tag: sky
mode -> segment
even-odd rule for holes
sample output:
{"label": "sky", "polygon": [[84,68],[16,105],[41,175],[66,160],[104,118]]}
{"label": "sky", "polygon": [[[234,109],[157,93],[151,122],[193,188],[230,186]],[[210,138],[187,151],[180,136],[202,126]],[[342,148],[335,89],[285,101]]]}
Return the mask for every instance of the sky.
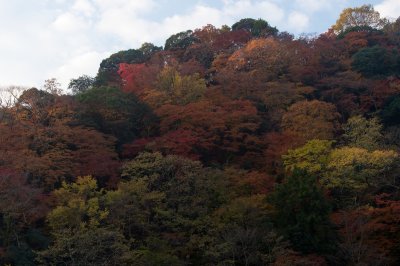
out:
{"label": "sky", "polygon": [[368,1],[352,0],[0,0],[0,86],[8,86],[12,85],[32,87],[41,87],[46,79],[55,78],[66,88],[71,78],[76,78],[84,74],[92,76],[96,75],[101,60],[118,51],[140,47],[143,42],[151,42],[161,47],[170,35],[184,30],[200,28],[208,24],[216,26],[231,25],[243,18],[262,18],[281,31],[287,31],[297,35],[304,33],[323,33],[334,23],[343,9],[347,7],[355,7],[370,3],[380,12],[382,17],[395,18],[400,17],[400,0],[372,0]]}

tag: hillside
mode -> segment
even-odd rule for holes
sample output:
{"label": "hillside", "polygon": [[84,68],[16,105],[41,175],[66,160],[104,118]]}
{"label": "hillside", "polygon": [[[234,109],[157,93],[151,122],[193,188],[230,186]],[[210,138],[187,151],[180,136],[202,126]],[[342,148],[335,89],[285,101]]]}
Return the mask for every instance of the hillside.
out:
{"label": "hillside", "polygon": [[280,31],[262,19],[243,19],[232,25],[219,28],[210,25],[172,35],[161,48],[146,42],[138,49],[119,51],[102,61],[96,77],[83,76],[70,81],[70,95],[60,93],[55,80],[48,80],[44,90],[31,88],[0,109],[0,265],[400,265],[400,157],[400,18],[395,21],[384,20],[371,6],[345,9],[333,28],[318,36],[295,36]]}

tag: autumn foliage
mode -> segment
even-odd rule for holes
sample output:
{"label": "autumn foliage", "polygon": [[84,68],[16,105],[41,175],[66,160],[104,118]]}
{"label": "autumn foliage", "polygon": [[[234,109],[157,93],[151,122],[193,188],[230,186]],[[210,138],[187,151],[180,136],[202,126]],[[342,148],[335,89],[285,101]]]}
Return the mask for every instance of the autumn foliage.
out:
{"label": "autumn foliage", "polygon": [[10,89],[11,100],[0,105],[0,264],[9,265],[399,265],[400,209],[399,178],[400,118],[400,21],[389,22],[379,16],[372,6],[345,9],[333,28],[318,36],[298,37],[279,31],[263,20],[243,19],[233,25],[217,28],[212,25],[175,34],[168,38],[164,48],[146,42],[141,48],[117,52],[102,61],[96,79],[84,76],[71,81],[72,94],[62,96],[55,80],[49,80],[43,90],[32,88],[15,95]]}

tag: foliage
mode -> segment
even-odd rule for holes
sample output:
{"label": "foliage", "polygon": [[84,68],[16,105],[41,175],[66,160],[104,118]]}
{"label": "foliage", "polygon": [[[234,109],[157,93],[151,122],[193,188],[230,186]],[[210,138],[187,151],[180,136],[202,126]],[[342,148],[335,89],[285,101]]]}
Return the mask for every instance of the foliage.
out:
{"label": "foliage", "polygon": [[377,46],[372,47],[367,47],[358,51],[353,57],[352,68],[361,73],[366,77],[387,76],[395,74],[398,74],[400,56],[396,50],[388,50],[385,48]]}
{"label": "foliage", "polygon": [[283,116],[282,121],[282,128],[287,131],[293,132],[305,140],[317,139],[328,140],[332,140],[334,137],[340,126],[338,121],[340,116],[337,112],[335,106],[329,103],[316,100],[311,101],[304,101],[293,104]]}
{"label": "foliage", "polygon": [[318,186],[315,178],[303,170],[295,169],[283,184],[278,185],[273,193],[270,195],[269,200],[274,208],[274,223],[279,232],[292,242],[291,243],[295,249],[306,253],[315,252],[331,252],[335,245],[335,234],[329,220],[330,207],[321,190]]}
{"label": "foliage", "polygon": [[95,79],[89,76],[85,75],[84,75],[75,79],[71,79],[71,80],[68,86],[68,89],[72,90],[73,95],[74,94],[77,94],[83,92],[84,92],[92,88],[94,84],[95,80]]}
{"label": "foliage", "polygon": [[293,150],[288,150],[287,154],[282,156],[283,158],[285,168],[290,171],[294,171],[295,169],[299,169],[306,170],[308,173],[317,175],[323,173],[325,169],[328,162],[328,157],[332,148],[332,141],[324,140],[310,140],[303,146]]}
{"label": "foliage", "polygon": [[186,48],[197,41],[195,37],[193,35],[193,31],[189,30],[188,30],[173,35],[168,38],[165,43],[164,50],[184,49]]}
{"label": "foliage", "polygon": [[99,86],[114,85],[119,83],[119,78],[117,73],[119,66],[119,64],[124,63],[132,64],[135,63],[142,63],[145,59],[145,57],[142,50],[128,49],[130,50],[120,51],[113,54],[108,58],[103,60],[100,64],[95,84]]}
{"label": "foliage", "polygon": [[382,132],[382,126],[377,118],[367,119],[361,116],[355,116],[351,117],[343,127],[344,133],[342,137],[347,146],[362,148],[370,150],[374,150],[379,148],[383,137]]}
{"label": "foliage", "polygon": [[388,23],[368,4],[360,7],[345,9],[333,28],[318,36],[304,35],[296,38],[288,32],[280,32],[263,19],[243,19],[233,25],[219,28],[211,25],[174,34],[166,41],[165,49],[146,42],[141,47],[118,52],[103,60],[95,79],[83,75],[70,82],[73,95],[64,95],[56,79],[49,79],[44,89],[11,87],[1,89],[0,102],[0,265],[11,265],[362,265],[397,265],[399,250],[399,165],[398,152],[400,145],[399,109],[400,19]]}
{"label": "foliage", "polygon": [[344,147],[333,150],[330,156],[327,168],[327,172],[322,181],[327,187],[345,189],[359,191],[371,187],[376,187],[384,185],[391,184],[393,180],[391,174],[396,168],[398,164],[398,155],[395,151],[387,150],[376,150],[371,152],[365,149],[352,147]]}
{"label": "foliage", "polygon": [[206,88],[204,80],[197,74],[189,76],[181,76],[175,68],[169,67],[165,67],[160,73],[157,80],[157,86],[162,94],[159,105],[162,105],[168,103],[180,105],[185,105],[200,100],[203,96],[205,92]]}
{"label": "foliage", "polygon": [[400,124],[400,97],[393,97],[388,103],[382,110],[381,113],[381,117],[383,121],[386,125],[396,125]]}
{"label": "foliage", "polygon": [[385,20],[380,18],[380,15],[378,11],[375,11],[372,5],[361,5],[363,6],[352,8],[347,8],[342,11],[339,18],[336,22],[332,27],[335,32],[339,33],[346,30],[350,27],[355,27],[368,26],[374,28],[382,28],[386,22]]}
{"label": "foliage", "polygon": [[262,19],[257,20],[249,18],[244,18],[246,19],[242,19],[234,24],[231,27],[233,31],[239,30],[243,29],[249,31],[253,36],[258,37],[263,37],[276,35],[279,31],[275,27],[271,27],[268,23],[268,22]]}
{"label": "foliage", "polygon": [[157,119],[147,105],[139,101],[134,94],[126,94],[117,88],[113,87],[96,87],[78,95],[78,100],[83,104],[83,108],[80,110],[79,119],[81,123],[87,126],[91,126],[104,133],[116,136],[121,143],[129,141],[136,137],[143,136],[149,136],[156,130],[157,124]]}

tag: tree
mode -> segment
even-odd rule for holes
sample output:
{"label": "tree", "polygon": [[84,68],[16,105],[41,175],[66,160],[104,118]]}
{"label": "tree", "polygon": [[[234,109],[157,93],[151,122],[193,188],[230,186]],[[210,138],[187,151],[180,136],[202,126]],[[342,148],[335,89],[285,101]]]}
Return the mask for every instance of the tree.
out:
{"label": "tree", "polygon": [[0,165],[0,263],[5,264],[11,263],[14,265],[35,265],[34,261],[35,255],[32,249],[43,249],[48,243],[48,239],[42,234],[40,229],[35,229],[37,223],[44,219],[48,210],[46,203],[47,198],[43,195],[41,190],[33,187],[28,184],[25,176],[19,171],[4,167]]}
{"label": "tree", "polygon": [[257,131],[260,125],[260,121],[257,114],[257,110],[251,102],[243,100],[231,101],[223,98],[221,103],[214,103],[209,100],[203,100],[183,106],[165,105],[158,109],[157,112],[161,120],[160,129],[162,134],[179,129],[189,130],[193,132],[192,136],[198,139],[193,149],[197,154],[200,154],[202,159],[209,161],[216,161],[224,163],[228,160],[233,159],[240,160],[241,157],[247,163],[254,162],[258,157],[253,154],[262,154],[262,146],[257,135]]}
{"label": "tree", "polygon": [[316,100],[311,101],[304,101],[298,102],[290,106],[287,112],[283,116],[281,125],[283,130],[293,132],[306,141],[311,139],[332,140],[339,129],[340,125],[338,120],[340,116],[337,112],[336,108],[333,104]]}
{"label": "tree", "polygon": [[100,64],[100,66],[97,74],[96,79],[95,85],[100,86],[115,85],[119,85],[120,81],[118,74],[119,64],[124,63],[132,64],[143,63],[146,59],[142,51],[133,49],[128,50],[120,51],[111,55],[109,58],[103,60]]}
{"label": "tree", "polygon": [[232,25],[232,31],[240,30],[243,29],[248,31],[255,37],[260,37],[273,36],[277,35],[278,31],[275,27],[271,27],[268,23],[268,22],[262,19],[257,20],[249,18],[244,18],[246,19],[242,19],[238,22]]}
{"label": "tree", "polygon": [[39,255],[37,262],[41,265],[86,265],[91,266],[128,265],[132,265],[129,256],[129,247],[127,246],[123,237],[120,233],[112,230],[101,228],[95,228],[90,230],[84,230],[74,233],[75,234],[66,233],[57,237],[53,244],[47,249],[38,253]]}
{"label": "tree", "polygon": [[367,77],[372,77],[387,76],[399,73],[398,66],[399,66],[400,58],[398,51],[394,50],[390,51],[383,47],[377,46],[372,47],[367,47],[360,50],[352,57],[353,60],[352,65],[353,69],[359,72]]}
{"label": "tree", "polygon": [[196,37],[193,35],[193,31],[192,30],[188,30],[173,35],[168,38],[165,43],[164,50],[169,50],[184,49],[188,47],[197,41]]}
{"label": "tree", "polygon": [[393,194],[385,193],[371,196],[370,200],[371,204],[366,205],[355,208],[340,211],[332,215],[332,219],[338,228],[338,232],[343,240],[341,244],[341,252],[348,263],[355,264],[391,265],[396,264],[398,258],[397,254],[398,246],[398,239],[400,232],[397,223],[397,218],[400,214],[400,203]]}
{"label": "tree", "polygon": [[395,151],[387,150],[380,150],[370,151],[361,148],[344,147],[333,150],[329,157],[329,161],[326,172],[322,179],[322,183],[327,187],[345,191],[361,192],[368,188],[376,188],[388,185],[395,185],[395,180],[392,175],[395,174],[398,164],[398,155]]}
{"label": "tree", "polygon": [[162,50],[162,47],[155,46],[153,43],[150,43],[146,42],[142,44],[142,45],[138,50],[142,52],[144,57],[146,58],[150,58],[154,53]]}
{"label": "tree", "polygon": [[158,77],[156,85],[163,95],[164,101],[160,102],[160,105],[167,103],[175,104],[180,105],[185,105],[189,103],[198,101],[202,98],[205,92],[206,88],[205,81],[197,74],[186,76],[181,76],[175,68],[166,66],[160,73]]}
{"label": "tree", "polygon": [[44,264],[57,265],[61,264],[74,265],[120,265],[123,261],[128,249],[124,242],[123,236],[117,232],[104,227],[103,224],[109,212],[104,207],[102,197],[104,192],[98,189],[96,181],[90,176],[76,178],[76,182],[71,184],[63,183],[62,187],[54,192],[57,203],[56,207],[50,212],[47,219],[54,241],[47,250],[39,252],[39,262]]}
{"label": "tree", "polygon": [[396,125],[400,124],[400,97],[399,96],[395,97],[391,97],[393,98],[389,100],[382,110],[380,115],[385,125]]}
{"label": "tree", "polygon": [[380,18],[380,15],[378,11],[375,11],[372,5],[361,5],[363,6],[352,8],[348,8],[343,10],[339,18],[336,22],[336,24],[332,26],[333,30],[337,33],[342,32],[351,27],[359,27],[368,26],[374,28],[381,28],[386,24],[386,20]]}
{"label": "tree", "polygon": [[289,175],[284,183],[277,186],[274,192],[270,195],[269,200],[274,208],[273,220],[278,232],[290,240],[294,249],[306,253],[317,252],[321,253],[330,252],[335,248],[335,235],[329,220],[330,207],[321,190],[317,185],[316,178],[309,174],[303,170],[295,169],[291,175]]}
{"label": "tree", "polygon": [[169,261],[174,257],[178,258],[178,265],[197,261],[198,256],[202,256],[204,250],[197,242],[206,237],[209,226],[209,214],[222,203],[224,196],[217,188],[224,180],[220,172],[204,168],[199,162],[176,156],[164,156],[159,153],[143,153],[124,165],[122,172],[123,181],[115,192],[111,192],[107,195],[110,214],[108,218],[111,222],[119,227],[127,238],[135,240],[135,255],[146,254],[146,258],[154,257],[163,257]]}
{"label": "tree", "polygon": [[332,148],[332,141],[324,140],[310,140],[303,146],[293,150],[288,150],[287,154],[282,156],[286,170],[293,171],[297,168],[298,169],[306,170],[310,174],[318,175],[324,172],[326,168],[328,162],[328,158]]}
{"label": "tree", "polygon": [[228,203],[220,207],[211,218],[213,219],[213,227],[208,240],[211,242],[205,253],[208,259],[210,264],[245,265],[268,265],[274,262],[277,257],[286,251],[288,243],[274,231],[270,218],[270,211],[263,195],[254,195],[252,196],[235,198]]}
{"label": "tree", "polygon": [[52,79],[45,80],[45,84],[43,86],[43,90],[53,95],[61,95],[62,92],[61,85],[57,80],[56,78],[50,78]]}
{"label": "tree", "polygon": [[72,93],[75,94],[81,93],[86,91],[92,88],[94,84],[95,80],[95,78],[85,75],[84,75],[75,79],[71,79],[71,80],[68,86],[68,89],[72,90]]}
{"label": "tree", "polygon": [[157,119],[147,105],[143,103],[132,93],[125,93],[115,87],[96,87],[78,95],[77,98],[82,104],[78,114],[79,122],[86,126],[90,126],[104,133],[114,135],[117,139],[119,144],[131,141],[135,138],[142,136],[146,137],[152,135],[157,129]]}
{"label": "tree", "polygon": [[352,116],[343,127],[344,133],[342,137],[344,141],[347,146],[362,148],[370,150],[374,150],[380,148],[383,137],[382,132],[382,126],[379,121],[376,117],[369,119],[367,119],[361,116]]}
{"label": "tree", "polygon": [[143,99],[148,92],[149,89],[154,87],[154,84],[160,71],[162,67],[155,63],[151,64],[144,64],[146,63],[138,64],[132,64],[120,63],[118,73],[122,81],[122,90],[126,93],[133,93],[141,99]]}

